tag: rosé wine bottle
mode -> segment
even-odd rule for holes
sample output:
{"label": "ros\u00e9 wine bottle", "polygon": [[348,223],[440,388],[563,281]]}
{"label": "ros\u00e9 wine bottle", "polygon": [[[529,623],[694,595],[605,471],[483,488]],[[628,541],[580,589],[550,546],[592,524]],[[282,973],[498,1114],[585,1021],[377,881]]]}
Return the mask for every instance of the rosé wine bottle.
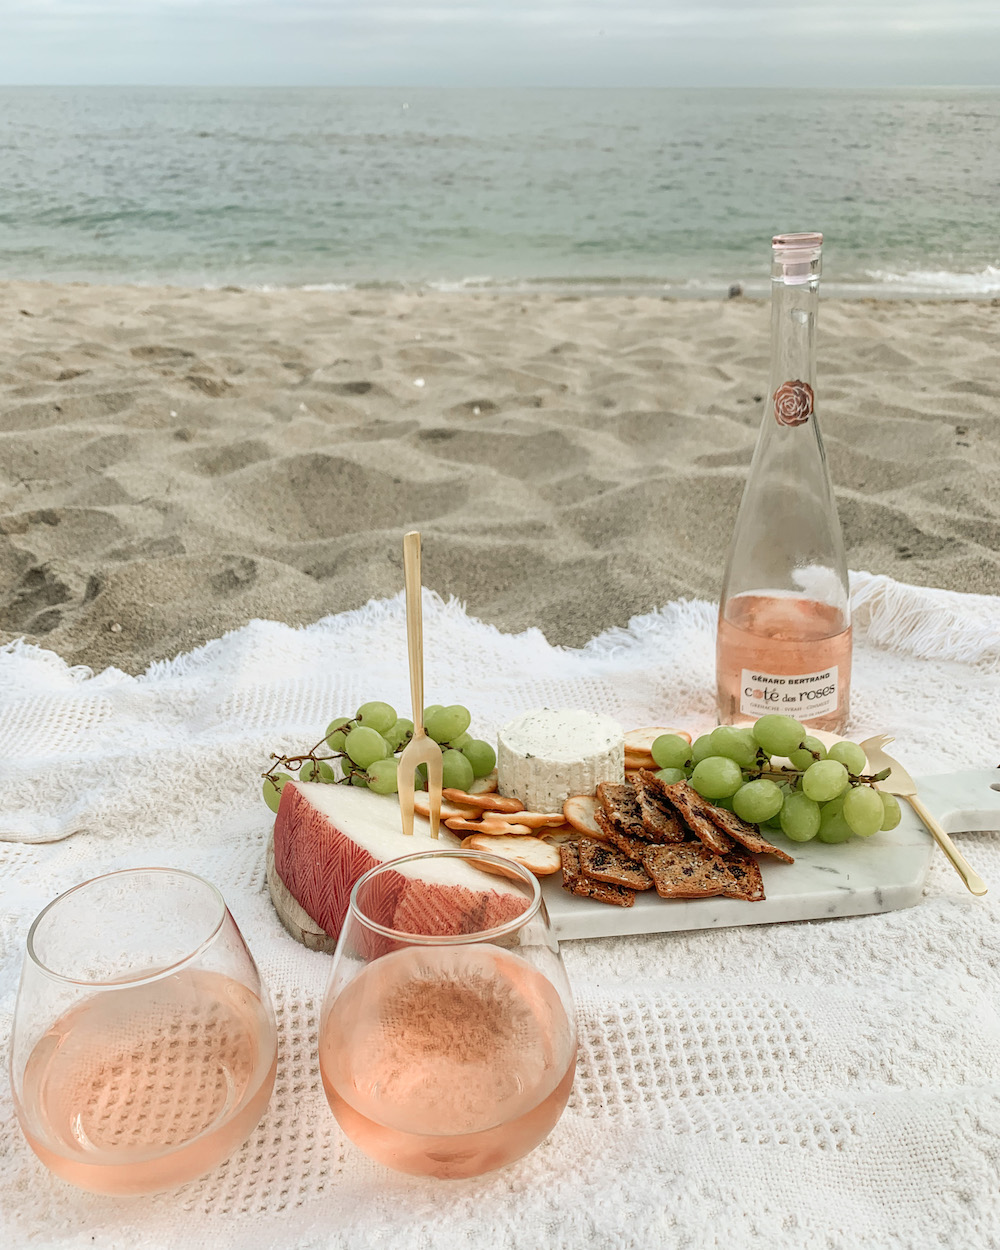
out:
{"label": "ros\u00e9 wine bottle", "polygon": [[720,600],[717,646],[717,698],[720,723],[747,723],[766,713],[786,713],[812,728],[842,733],[848,720],[852,647],[848,579],[843,540],[815,408],[815,338],[822,235],[817,233],[783,234],[773,238],[771,372],[763,419],[732,538]]}

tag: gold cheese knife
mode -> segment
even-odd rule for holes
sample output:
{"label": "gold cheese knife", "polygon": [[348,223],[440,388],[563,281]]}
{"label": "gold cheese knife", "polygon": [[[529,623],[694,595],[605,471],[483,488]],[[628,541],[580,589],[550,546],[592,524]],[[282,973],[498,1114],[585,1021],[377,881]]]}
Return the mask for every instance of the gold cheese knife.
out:
{"label": "gold cheese knife", "polygon": [[942,828],[918,796],[915,783],[903,767],[882,749],[895,740],[891,735],[877,735],[859,744],[864,751],[871,769],[876,772],[890,769],[889,777],[876,783],[878,789],[907,800],[945,854],[969,891],[975,895],[980,896],[987,894],[988,887],[981,877],[975,872],[949,836]]}

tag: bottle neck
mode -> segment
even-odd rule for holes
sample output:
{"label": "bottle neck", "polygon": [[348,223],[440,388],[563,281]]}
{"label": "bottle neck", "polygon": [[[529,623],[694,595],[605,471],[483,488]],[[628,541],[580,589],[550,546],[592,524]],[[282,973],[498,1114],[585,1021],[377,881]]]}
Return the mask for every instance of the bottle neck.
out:
{"label": "bottle neck", "polygon": [[771,325],[771,363],[767,412],[782,426],[791,427],[805,424],[811,419],[814,408],[815,373],[815,336],[818,308],[819,264],[818,257],[805,273],[789,276],[787,268],[775,263],[772,278]]}

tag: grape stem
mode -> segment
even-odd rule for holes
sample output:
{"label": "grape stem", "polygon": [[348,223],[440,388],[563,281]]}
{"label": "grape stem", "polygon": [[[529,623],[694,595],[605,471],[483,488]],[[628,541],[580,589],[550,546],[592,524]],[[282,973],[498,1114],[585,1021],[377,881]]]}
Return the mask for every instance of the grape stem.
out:
{"label": "grape stem", "polygon": [[[264,779],[273,779],[274,772],[283,767],[298,772],[308,760],[315,764],[340,760],[344,775],[333,784],[349,784],[353,772],[363,772],[345,752],[335,752],[324,756],[316,753],[328,743],[325,735],[305,753],[300,755],[285,756],[272,753],[270,757],[274,762],[267,771],[262,774]],[[349,721],[337,731],[346,733],[356,726],[357,721]],[[408,735],[396,749],[394,755],[404,750],[412,735]]]}
{"label": "grape stem", "polygon": [[[807,770],[790,768],[762,768],[758,770],[751,770],[750,780],[761,778],[771,779],[781,781],[790,781],[794,784],[801,780]],[[880,780],[884,780],[884,776],[880,774],[849,774],[849,785],[865,784],[873,787]]]}

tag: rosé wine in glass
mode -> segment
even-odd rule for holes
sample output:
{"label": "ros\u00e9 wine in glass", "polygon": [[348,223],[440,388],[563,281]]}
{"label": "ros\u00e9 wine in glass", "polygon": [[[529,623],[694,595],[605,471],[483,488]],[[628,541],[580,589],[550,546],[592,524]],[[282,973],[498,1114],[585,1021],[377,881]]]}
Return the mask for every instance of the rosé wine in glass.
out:
{"label": "ros\u00e9 wine in glass", "polygon": [[15,1019],[10,1068],[18,1118],[29,1145],[53,1173],[85,1189],[104,1194],[145,1194],[180,1185],[218,1165],[247,1139],[266,1108],[276,1073],[276,1031],[269,1001],[249,953],[218,891],[195,875],[163,868],[116,873],[82,884],[48,905],[31,928]]}
{"label": "ros\u00e9 wine in glass", "polygon": [[420,873],[422,862],[458,857],[482,863],[496,859],[477,852],[444,851],[406,857],[371,870],[354,889],[320,1029],[320,1067],[327,1098],[342,1129],[367,1155],[401,1172],[452,1178],[479,1175],[512,1162],[537,1146],[553,1129],[567,1103],[575,1071],[576,1031],[568,987],[535,880],[524,871],[524,882],[494,878],[498,890],[521,890],[525,905],[523,914],[499,928],[477,933],[472,919],[457,910],[453,932],[441,933],[441,913],[431,916],[433,933],[404,932],[378,922],[371,913],[391,920],[392,875]]}

